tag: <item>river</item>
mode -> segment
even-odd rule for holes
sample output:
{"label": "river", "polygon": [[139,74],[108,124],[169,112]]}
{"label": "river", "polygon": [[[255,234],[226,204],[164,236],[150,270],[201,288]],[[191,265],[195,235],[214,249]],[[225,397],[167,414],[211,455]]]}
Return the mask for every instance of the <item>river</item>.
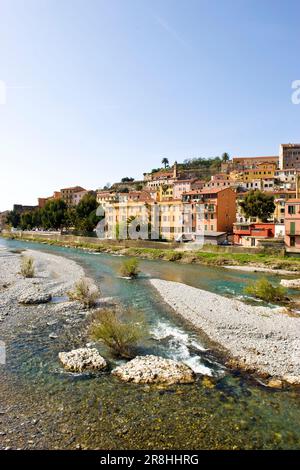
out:
{"label": "river", "polygon": [[[163,303],[157,293],[150,285],[148,278],[155,277],[180,282],[224,295],[243,296],[243,288],[246,282],[257,278],[258,274],[194,265],[184,265],[161,261],[140,261],[141,274],[137,280],[129,281],[119,278],[117,273],[122,258],[113,255],[89,253],[78,250],[34,243],[0,239],[0,244],[10,248],[29,248],[69,257],[79,263],[100,287],[103,296],[113,296],[126,307],[132,307],[144,316],[150,330],[149,339],[142,345],[141,354],[152,353],[184,361],[200,375],[195,384],[186,386],[152,387],[121,383],[108,374],[76,375],[64,373],[57,362],[57,353],[77,344],[76,331],[80,329],[80,324],[68,328],[59,320],[53,325],[37,324],[32,328],[15,330],[8,342],[9,361],[0,379],[1,392],[8,395],[7,401],[12,412],[4,418],[0,415],[0,420],[12,427],[16,423],[16,436],[12,432],[11,440],[14,446],[42,448],[59,448],[152,449],[213,449],[236,448],[291,449],[300,448],[300,393],[294,390],[275,391],[266,388],[248,377],[226,369],[217,358],[206,338],[181,321],[168,306]],[[58,339],[54,341],[48,338],[51,332],[57,333]],[[108,352],[100,345],[100,352],[107,357]],[[20,425],[20,420],[27,424],[25,433]],[[202,374],[210,376],[213,380],[202,380]],[[278,277],[268,276],[274,283],[278,283]]]}

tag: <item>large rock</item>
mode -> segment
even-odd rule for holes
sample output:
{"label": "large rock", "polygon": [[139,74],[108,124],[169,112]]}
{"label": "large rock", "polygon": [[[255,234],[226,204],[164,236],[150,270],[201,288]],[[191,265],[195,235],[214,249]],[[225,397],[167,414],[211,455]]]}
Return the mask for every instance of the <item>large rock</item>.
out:
{"label": "large rock", "polygon": [[49,302],[51,300],[51,296],[49,293],[41,291],[40,289],[29,289],[25,291],[19,296],[18,302],[22,304],[33,305],[41,304]]}
{"label": "large rock", "polygon": [[178,383],[185,384],[194,382],[195,378],[194,372],[186,365],[180,362],[152,355],[145,356],[139,356],[125,364],[113,369],[112,374],[124,381],[143,384],[174,384]]}
{"label": "large rock", "polygon": [[101,370],[106,368],[107,364],[105,360],[99,353],[96,348],[81,348],[67,352],[60,352],[58,356],[63,365],[66,370],[73,372],[81,372],[87,370]]}
{"label": "large rock", "polygon": [[282,279],[280,282],[281,285],[288,288],[300,289],[300,279]]}
{"label": "large rock", "polygon": [[289,384],[294,385],[300,385],[300,377],[295,376],[287,374],[283,376],[283,380]]}

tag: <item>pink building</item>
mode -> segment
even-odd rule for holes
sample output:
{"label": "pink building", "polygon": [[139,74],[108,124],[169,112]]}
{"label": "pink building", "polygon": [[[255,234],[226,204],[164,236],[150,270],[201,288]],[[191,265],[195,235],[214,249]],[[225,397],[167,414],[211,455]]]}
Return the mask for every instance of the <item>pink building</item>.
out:
{"label": "pink building", "polygon": [[300,252],[300,199],[291,199],[286,202],[285,207],[285,243],[287,251],[291,251]]}
{"label": "pink building", "polygon": [[176,199],[181,199],[182,195],[195,189],[201,189],[203,188],[205,183],[201,180],[189,179],[184,179],[182,180],[178,180],[173,183],[173,198]]}

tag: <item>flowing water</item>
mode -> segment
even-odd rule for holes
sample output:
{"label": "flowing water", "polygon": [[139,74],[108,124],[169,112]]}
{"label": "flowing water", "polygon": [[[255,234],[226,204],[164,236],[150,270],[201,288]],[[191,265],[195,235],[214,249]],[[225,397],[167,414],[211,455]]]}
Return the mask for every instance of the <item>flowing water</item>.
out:
{"label": "flowing water", "polygon": [[[80,263],[99,286],[103,295],[115,297],[125,307],[132,307],[142,313],[149,327],[150,335],[141,348],[141,354],[151,353],[183,361],[199,375],[195,384],[187,386],[152,387],[121,383],[108,374],[67,374],[61,368],[57,360],[58,351],[78,346],[81,318],[69,324],[63,318],[56,318],[47,323],[41,318],[18,326],[6,340],[9,360],[0,378],[1,391],[9,396],[9,403],[13,412],[6,417],[6,425],[17,429],[9,438],[12,443],[21,447],[70,448],[74,447],[115,449],[158,448],[206,449],[225,448],[300,448],[300,394],[294,390],[275,391],[266,389],[258,383],[238,373],[227,370],[209,348],[208,340],[180,320],[150,285],[149,278],[154,277],[180,282],[224,295],[242,297],[245,283],[258,277],[256,273],[246,273],[196,265],[184,265],[160,261],[140,261],[141,276],[137,280],[131,281],[119,278],[117,273],[122,259],[118,256],[90,253],[77,250],[25,242],[0,240],[0,246],[36,249],[68,257]],[[113,363],[113,359],[104,347],[99,346],[99,351]],[[20,419],[27,423],[25,433],[20,426]],[[278,283],[278,277],[268,276],[274,283]],[[212,378],[203,380],[202,373]],[[49,338],[50,333],[58,336],[54,339]]]}

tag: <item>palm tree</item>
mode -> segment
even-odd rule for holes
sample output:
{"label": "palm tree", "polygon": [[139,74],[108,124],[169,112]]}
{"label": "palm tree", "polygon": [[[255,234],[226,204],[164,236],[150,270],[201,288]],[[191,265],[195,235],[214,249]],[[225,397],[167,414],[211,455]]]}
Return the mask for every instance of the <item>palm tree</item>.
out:
{"label": "palm tree", "polygon": [[222,162],[226,162],[230,160],[230,157],[228,153],[226,152],[222,154]]}
{"label": "palm tree", "polygon": [[169,167],[169,160],[165,157],[163,158],[161,163],[163,164],[165,168]]}

